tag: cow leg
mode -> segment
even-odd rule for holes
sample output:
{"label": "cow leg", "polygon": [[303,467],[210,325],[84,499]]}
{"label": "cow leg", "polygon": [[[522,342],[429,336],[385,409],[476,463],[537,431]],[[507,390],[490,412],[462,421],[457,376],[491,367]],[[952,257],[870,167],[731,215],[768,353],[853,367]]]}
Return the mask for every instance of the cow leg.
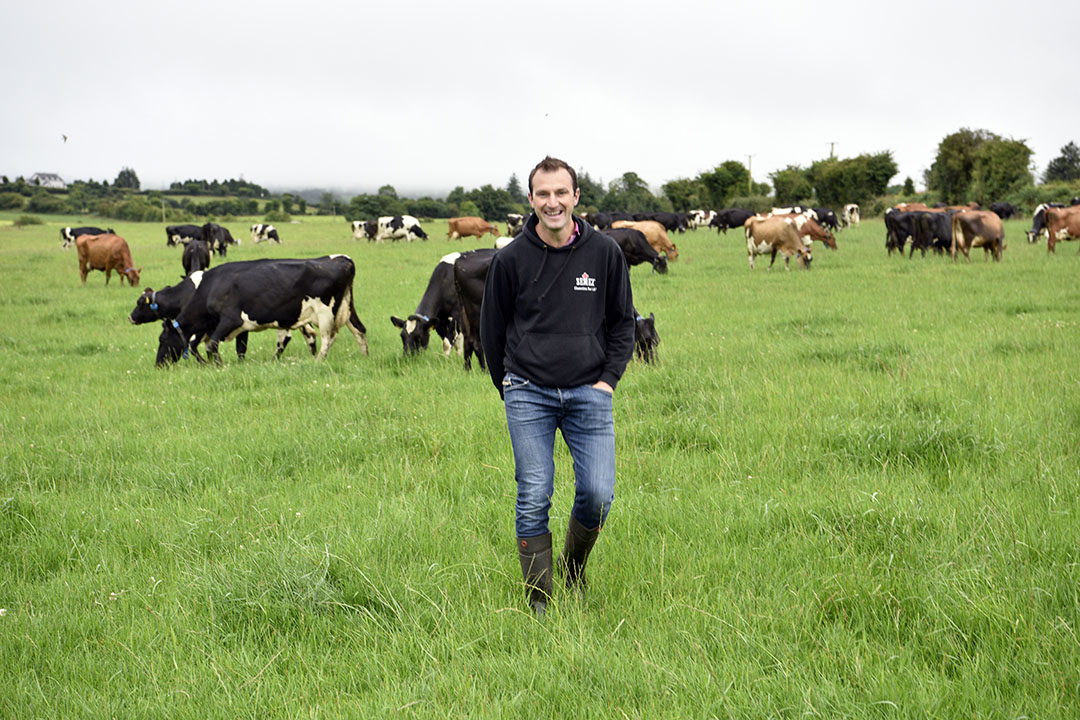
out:
{"label": "cow leg", "polygon": [[279,329],[277,332],[277,342],[274,356],[272,357],[276,360],[279,359],[282,354],[289,343],[291,339],[291,331]]}
{"label": "cow leg", "polygon": [[248,332],[244,332],[237,335],[235,339],[237,356],[239,360],[243,361],[246,356],[248,337]]}
{"label": "cow leg", "polygon": [[209,336],[206,343],[207,347],[207,357],[212,360],[216,364],[220,365],[222,362],[218,348],[222,341],[241,325],[241,323],[223,316],[219,320],[218,324]]}
{"label": "cow leg", "polygon": [[310,352],[313,357],[317,354],[316,340],[317,336],[309,326],[302,326],[300,330],[309,348]]}

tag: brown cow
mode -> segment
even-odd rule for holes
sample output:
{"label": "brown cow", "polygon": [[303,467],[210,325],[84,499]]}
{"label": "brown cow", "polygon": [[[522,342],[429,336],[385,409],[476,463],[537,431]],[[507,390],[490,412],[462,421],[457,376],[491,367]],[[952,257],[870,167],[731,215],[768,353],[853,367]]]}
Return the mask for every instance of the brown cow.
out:
{"label": "brown cow", "polygon": [[486,232],[498,237],[500,236],[496,226],[479,217],[455,217],[448,220],[448,240],[455,239],[461,239],[465,236],[474,236],[480,240]]}
{"label": "brown cow", "polygon": [[1067,207],[1065,208],[1047,208],[1045,212],[1045,220],[1048,237],[1047,247],[1049,252],[1055,252],[1055,244],[1060,241],[1064,241],[1080,239],[1080,207]]}
{"label": "brown cow", "polygon": [[616,221],[611,224],[611,228],[630,228],[638,230],[644,234],[650,246],[659,253],[665,253],[668,260],[673,261],[677,259],[678,255],[677,247],[670,241],[666,229],[660,222],[651,220],[643,221]]}
{"label": "brown cow", "polygon": [[118,235],[106,233],[101,235],[81,235],[76,240],[81,280],[85,286],[89,269],[101,270],[106,273],[106,286],[108,283],[113,269],[121,276],[121,285],[125,276],[133,287],[139,283],[141,268],[135,269],[129,248],[125,240]]}
{"label": "brown cow", "polygon": [[952,234],[951,255],[954,263],[956,262],[958,249],[963,253],[966,260],[970,263],[969,249],[982,246],[984,253],[991,255],[995,261],[1000,261],[1004,245],[1003,225],[1000,217],[991,211],[969,210],[954,215],[952,219]]}
{"label": "brown cow", "polygon": [[821,241],[829,248],[833,250],[837,249],[835,238],[832,233],[806,214],[773,214],[757,217],[785,217],[793,220],[804,243],[809,246],[815,241]]}
{"label": "brown cow", "polygon": [[893,209],[900,212],[923,211],[931,210],[925,203],[919,202],[912,202],[910,203],[898,203]]}
{"label": "brown cow", "polygon": [[784,256],[786,270],[790,269],[788,264],[791,256],[795,255],[807,270],[811,267],[812,255],[811,250],[803,243],[793,218],[781,216],[758,216],[750,217],[744,225],[747,242],[748,259],[751,270],[755,267],[754,259],[756,255],[771,253],[770,270],[778,252]]}

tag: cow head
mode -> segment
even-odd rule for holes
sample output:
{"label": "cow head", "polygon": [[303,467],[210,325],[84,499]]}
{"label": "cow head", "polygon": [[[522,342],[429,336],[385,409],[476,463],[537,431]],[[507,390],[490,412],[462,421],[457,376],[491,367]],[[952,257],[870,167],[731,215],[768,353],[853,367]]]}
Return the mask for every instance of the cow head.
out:
{"label": "cow head", "polygon": [[72,233],[71,227],[66,227],[60,230],[60,241],[62,249],[69,249],[74,241],[74,237]]}
{"label": "cow head", "polygon": [[654,272],[662,274],[666,274],[668,271],[668,261],[665,254],[659,254],[652,262]]}
{"label": "cow head", "polygon": [[159,346],[155,363],[157,367],[163,367],[178,361],[188,353],[188,344],[175,320],[164,320],[162,324],[162,330],[159,336]]}
{"label": "cow head", "polygon": [[133,287],[139,284],[142,268],[135,268],[131,267],[125,269],[121,274],[121,278],[126,277],[132,287]]}
{"label": "cow head", "polygon": [[147,286],[137,301],[135,307],[129,315],[129,321],[133,324],[141,324],[154,321],[159,319],[158,308],[155,291],[151,288]]}
{"label": "cow head", "polygon": [[403,350],[406,355],[419,353],[427,348],[430,334],[430,330],[434,323],[432,319],[422,315],[411,314],[406,321],[391,315],[391,320],[394,326],[400,328],[403,346]]}
{"label": "cow head", "polygon": [[827,247],[833,250],[837,250],[837,245],[833,233],[829,230],[823,228],[823,233],[822,240]]}
{"label": "cow head", "polygon": [[803,265],[805,269],[810,270],[812,259],[812,252],[810,248],[804,246],[797,249],[799,262]]}

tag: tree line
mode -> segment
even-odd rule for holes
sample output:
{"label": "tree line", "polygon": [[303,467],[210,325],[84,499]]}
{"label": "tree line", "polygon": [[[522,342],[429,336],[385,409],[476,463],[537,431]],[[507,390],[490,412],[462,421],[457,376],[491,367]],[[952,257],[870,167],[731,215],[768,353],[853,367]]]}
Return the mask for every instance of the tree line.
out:
{"label": "tree line", "polygon": [[[1029,211],[1041,201],[1066,201],[1080,193],[1080,148],[1070,141],[1048,165],[1038,185],[1031,164],[1032,151],[1024,140],[1006,138],[987,130],[963,128],[941,139],[933,164],[924,173],[925,192],[917,193],[910,176],[902,184],[890,185],[898,169],[890,151],[841,158],[829,157],[804,166],[790,165],[769,174],[770,183],[755,183],[748,168],[737,160],[727,160],[694,177],[668,180],[656,194],[636,172],[628,171],[604,184],[584,170],[578,174],[581,212],[612,211],[648,212],[743,207],[760,212],[774,205],[804,204],[837,207],[852,201],[864,205],[871,215],[897,200],[943,201],[949,203],[1008,201]],[[272,194],[260,185],[243,180],[192,179],[171,183],[169,189],[142,192],[136,171],[124,166],[112,183],[75,180],[64,192],[31,185],[22,178],[0,177],[0,210],[21,210],[44,214],[92,214],[117,219],[153,221],[180,221],[198,218],[265,214],[270,221],[281,222],[293,213],[308,214],[309,201],[292,193]],[[529,212],[526,191],[515,173],[502,188],[488,184],[469,190],[457,185],[445,198],[400,196],[392,185],[384,185],[374,193],[357,194],[346,202],[326,191],[309,208],[317,214],[343,215],[349,220],[365,220],[380,216],[408,214],[426,219],[473,215],[496,221],[513,212]],[[192,198],[212,195],[205,201]]]}

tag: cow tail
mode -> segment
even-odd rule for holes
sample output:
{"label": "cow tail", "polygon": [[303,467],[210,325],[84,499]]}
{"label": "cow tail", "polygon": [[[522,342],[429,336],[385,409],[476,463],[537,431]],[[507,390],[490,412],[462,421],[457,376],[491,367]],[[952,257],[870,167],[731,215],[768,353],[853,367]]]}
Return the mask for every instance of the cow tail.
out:
{"label": "cow tail", "polygon": [[956,213],[952,218],[952,237],[950,250],[952,258],[955,261],[957,250],[957,237],[958,233],[962,232],[959,219],[961,213]]}

